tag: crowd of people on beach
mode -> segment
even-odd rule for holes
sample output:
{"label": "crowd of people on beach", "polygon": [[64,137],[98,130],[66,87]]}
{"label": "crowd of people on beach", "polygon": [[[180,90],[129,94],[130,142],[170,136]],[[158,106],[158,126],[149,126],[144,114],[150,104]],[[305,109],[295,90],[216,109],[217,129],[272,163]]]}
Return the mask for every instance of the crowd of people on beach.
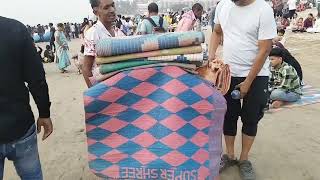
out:
{"label": "crowd of people on beach", "polygon": [[280,29],[289,30],[293,32],[300,32],[319,33],[320,31],[320,14],[319,14],[313,15],[315,14],[310,13],[307,18],[299,17],[297,12],[301,12],[314,7],[314,4],[307,1],[288,0],[289,1],[275,0],[271,1],[271,3],[274,12],[278,29]]}
{"label": "crowd of people on beach", "polygon": [[[90,0],[91,6],[97,18],[95,21],[85,18],[82,24],[76,23],[58,23],[55,28],[51,22],[48,26],[37,25],[36,27],[25,26],[16,21],[0,17],[0,34],[11,37],[0,42],[1,57],[6,67],[0,73],[0,78],[9,85],[0,89],[0,104],[1,108],[0,119],[0,180],[3,175],[4,157],[14,161],[19,176],[23,179],[43,180],[43,178],[37,146],[36,132],[40,133],[43,127],[44,132],[43,141],[53,132],[53,127],[50,117],[50,109],[51,103],[49,99],[48,87],[42,62],[56,62],[61,73],[67,73],[67,67],[71,65],[70,59],[74,59],[79,73],[83,75],[88,88],[93,87],[97,82],[94,76],[94,71],[97,65],[96,45],[101,39],[125,36],[143,35],[176,32],[201,31],[201,26],[210,24],[212,28],[212,34],[210,38],[209,61],[214,63],[229,64],[231,71],[231,80],[230,89],[225,96],[228,105],[223,127],[223,134],[225,135],[226,153],[221,157],[220,172],[232,166],[238,166],[242,180],[256,180],[253,164],[249,160],[249,154],[257,134],[259,122],[263,117],[266,104],[270,104],[272,108],[279,108],[287,102],[295,102],[301,98],[303,82],[303,71],[300,64],[285,47],[285,36],[290,27],[293,32],[315,32],[319,30],[320,15],[318,12],[317,21],[311,13],[306,20],[301,19],[296,12],[297,1],[288,0],[288,14],[284,13],[282,3],[278,4],[277,0],[273,1],[273,9],[263,0],[222,0],[216,7],[205,12],[203,6],[199,3],[195,3],[189,11],[161,14],[156,3],[149,3],[147,16],[127,17],[117,14],[113,0]],[[237,134],[237,121],[240,116],[242,121],[242,147],[239,159],[235,157],[235,138]],[[72,57],[69,54],[69,41],[74,38],[81,38],[82,43],[79,54]],[[42,58],[42,50],[33,40],[34,32],[39,35],[40,41],[44,41],[44,34],[50,33],[49,42]],[[39,111],[39,117],[36,127],[29,103],[29,90],[32,95]],[[223,46],[223,62],[217,58],[216,53],[219,45]],[[232,94],[234,90],[238,90],[240,97],[236,100]],[[21,151],[26,152],[19,157],[16,152]],[[6,28],[16,29],[15,34]],[[271,60],[271,68],[269,64],[267,60]],[[9,43],[11,48],[5,48]],[[241,8],[248,8],[244,12]],[[31,165],[26,167],[25,163]]]}

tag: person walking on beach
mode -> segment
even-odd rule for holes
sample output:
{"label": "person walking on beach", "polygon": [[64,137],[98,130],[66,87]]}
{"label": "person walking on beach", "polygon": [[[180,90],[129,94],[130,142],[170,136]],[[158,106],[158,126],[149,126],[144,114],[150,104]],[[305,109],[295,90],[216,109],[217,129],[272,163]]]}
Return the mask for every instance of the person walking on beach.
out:
{"label": "person walking on beach", "polygon": [[[229,64],[232,78],[229,92],[225,96],[228,108],[225,118],[224,127],[224,131],[227,154],[223,155],[221,162],[221,171],[231,166],[238,164],[240,168],[240,174],[243,180],[255,180],[255,173],[249,158],[249,153],[254,142],[257,133],[259,121],[263,118],[264,114],[263,110],[266,105],[268,97],[268,82],[270,73],[269,68],[270,62],[268,58],[269,53],[272,47],[272,40],[277,34],[276,25],[272,8],[263,0],[222,0],[218,5],[216,10],[214,31],[211,39],[210,60],[214,61],[216,52],[223,35],[223,59],[225,64]],[[243,124],[242,131],[242,149],[239,161],[236,161],[234,149],[235,138],[237,133],[237,122],[240,115]],[[241,106],[241,100],[232,98],[231,92],[237,88],[241,93],[243,100]]]}
{"label": "person walking on beach", "polygon": [[124,35],[119,31],[115,31],[114,24],[116,19],[115,4],[113,0],[90,0],[91,6],[95,15],[98,17],[97,23],[92,26],[85,34],[84,42],[85,44],[83,67],[83,75],[85,80],[88,87],[91,87],[95,82],[95,78],[93,75],[94,68],[96,67],[95,61],[96,53],[96,45],[99,40],[107,38],[111,38],[117,36]]}
{"label": "person walking on beach", "polygon": [[[13,161],[17,173],[22,180],[42,180],[43,176],[39,157],[37,141],[37,134],[44,130],[42,140],[47,139],[53,131],[53,126],[50,117],[50,103],[48,90],[48,86],[46,80],[41,58],[38,54],[34,45],[33,40],[26,28],[23,24],[17,21],[0,16],[0,62],[1,66],[0,75],[0,81],[2,84],[0,87],[0,179],[3,179],[5,159]],[[29,93],[30,91],[39,112],[39,117],[36,124],[29,102]]]}
{"label": "person walking on beach", "polygon": [[67,67],[71,65],[69,56],[68,52],[69,53],[68,41],[65,35],[64,34],[64,25],[61,23],[60,22],[57,26],[58,30],[55,34],[55,38],[57,47],[57,53],[56,51],[58,66],[58,67],[62,74],[63,73],[67,72],[66,69]]}
{"label": "person walking on beach", "polygon": [[[148,6],[148,17],[143,19],[141,23],[141,24],[138,25],[139,28],[137,30],[138,34],[142,35],[149,34],[159,33],[163,33],[168,31],[168,26],[169,26],[166,20],[164,20],[164,18],[159,16],[159,9],[157,4],[155,3],[150,3]],[[125,24],[124,22],[123,24]]]}
{"label": "person walking on beach", "polygon": [[43,25],[42,27],[39,23],[37,26],[37,32],[39,36],[40,40],[40,42],[44,42],[44,35],[45,31],[43,27]]}
{"label": "person walking on beach", "polygon": [[53,23],[49,23],[50,33],[50,46],[51,50],[55,53],[56,51],[55,42],[54,44],[55,40],[55,33],[56,31],[53,25]]}

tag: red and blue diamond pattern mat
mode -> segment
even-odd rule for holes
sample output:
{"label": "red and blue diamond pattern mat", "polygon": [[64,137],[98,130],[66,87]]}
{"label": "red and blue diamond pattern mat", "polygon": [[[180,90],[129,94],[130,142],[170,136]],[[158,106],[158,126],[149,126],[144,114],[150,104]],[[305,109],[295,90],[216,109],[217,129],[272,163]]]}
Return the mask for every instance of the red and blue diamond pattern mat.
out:
{"label": "red and blue diamond pattern mat", "polygon": [[84,95],[89,158],[89,167],[98,177],[107,178],[136,180],[134,179],[196,180],[212,180],[218,175],[220,158],[222,150],[221,139],[223,121],[226,109],[226,102],[222,95],[206,81],[177,67],[170,66],[164,67],[132,70],[118,74],[98,84],[86,91]]}

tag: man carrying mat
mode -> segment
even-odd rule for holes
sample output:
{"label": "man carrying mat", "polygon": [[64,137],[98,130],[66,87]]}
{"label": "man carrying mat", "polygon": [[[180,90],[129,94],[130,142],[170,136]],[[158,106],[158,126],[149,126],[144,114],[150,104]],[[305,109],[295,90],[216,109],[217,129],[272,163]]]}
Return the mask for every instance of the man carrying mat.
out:
{"label": "man carrying mat", "polygon": [[[225,64],[229,64],[232,76],[230,90],[225,96],[228,108],[225,118],[224,126],[224,130],[227,154],[222,156],[221,171],[231,166],[238,164],[240,168],[240,173],[243,180],[256,180],[254,171],[251,163],[248,159],[248,155],[257,133],[258,123],[263,116],[263,111],[268,98],[267,92],[268,84],[268,78],[270,73],[268,56],[272,46],[272,40],[276,35],[276,26],[271,7],[264,0],[223,0],[217,6],[215,18],[215,24],[211,42],[210,60],[214,60],[216,51],[223,35],[223,59]],[[236,160],[234,150],[234,144],[237,131],[237,122],[240,115],[243,124],[242,131],[242,150],[239,163]],[[242,107],[240,100],[232,99],[231,92],[236,89],[240,90],[243,101]]]}
{"label": "man carrying mat", "polygon": [[98,18],[97,23],[90,28],[85,34],[85,38],[84,39],[85,43],[85,47],[83,69],[83,75],[85,80],[88,87],[91,87],[96,81],[94,77],[92,72],[96,65],[95,61],[96,55],[96,45],[99,40],[106,38],[116,37],[121,35],[120,31],[115,31],[114,27],[114,23],[116,19],[115,4],[113,0],[89,0],[94,13]]}

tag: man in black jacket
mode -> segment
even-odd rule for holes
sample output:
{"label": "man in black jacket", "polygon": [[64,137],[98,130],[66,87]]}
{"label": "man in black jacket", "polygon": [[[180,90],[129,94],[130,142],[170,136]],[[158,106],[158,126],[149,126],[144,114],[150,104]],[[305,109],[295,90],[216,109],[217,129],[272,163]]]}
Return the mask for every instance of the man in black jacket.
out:
{"label": "man in black jacket", "polygon": [[[46,82],[45,75],[41,59],[34,46],[33,41],[24,25],[17,21],[5,18],[0,16],[0,83],[1,81],[0,90],[0,180],[3,179],[4,162],[6,158],[13,161],[18,174],[21,179],[43,180],[37,145],[37,132],[40,133],[42,126],[44,130],[42,140],[44,140],[52,133],[53,129],[52,123],[50,117],[50,104],[48,90],[48,86]],[[35,125],[34,118],[29,102],[29,93],[30,91],[39,111],[39,117],[37,121],[37,126]]]}

